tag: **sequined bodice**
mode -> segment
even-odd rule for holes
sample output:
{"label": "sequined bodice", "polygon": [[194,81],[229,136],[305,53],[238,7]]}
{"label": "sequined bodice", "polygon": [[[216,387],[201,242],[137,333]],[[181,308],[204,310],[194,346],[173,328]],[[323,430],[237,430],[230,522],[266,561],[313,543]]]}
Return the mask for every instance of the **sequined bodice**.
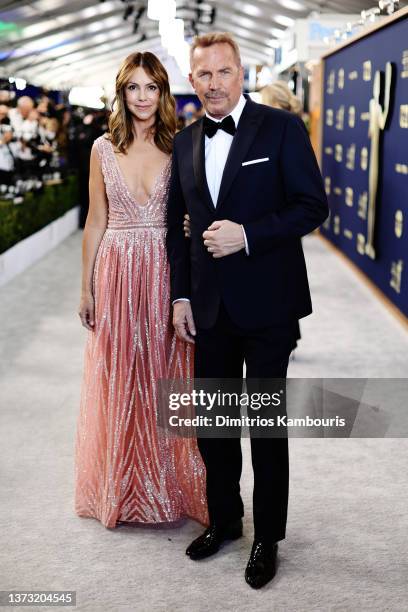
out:
{"label": "sequined bodice", "polygon": [[104,135],[95,140],[101,163],[108,201],[108,229],[130,229],[142,227],[165,227],[166,204],[167,200],[171,167],[171,157],[166,163],[156,178],[150,196],[145,204],[140,204],[136,202],[127,185],[111,143]]}

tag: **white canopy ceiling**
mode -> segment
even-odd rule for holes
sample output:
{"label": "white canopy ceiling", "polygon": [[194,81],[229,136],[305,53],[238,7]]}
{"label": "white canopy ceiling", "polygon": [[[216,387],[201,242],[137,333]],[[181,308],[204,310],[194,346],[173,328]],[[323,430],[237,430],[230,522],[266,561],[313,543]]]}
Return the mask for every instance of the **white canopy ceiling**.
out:
{"label": "white canopy ceiling", "polygon": [[[145,9],[147,0],[31,0],[0,0],[0,66],[3,76],[15,76],[24,78],[35,84],[51,87],[68,87],[74,85],[102,85],[111,91],[118,66],[123,58],[134,50],[149,50],[157,54],[165,64],[174,90],[186,89],[186,80],[181,74],[173,58],[161,47],[157,21],[148,20]],[[226,30],[232,32],[240,46],[244,62],[250,64],[262,64],[270,61],[273,46],[293,19],[306,17],[313,11],[324,13],[357,13],[374,5],[373,0],[347,0],[331,1],[295,0],[248,0],[243,2],[232,0],[177,0],[177,16],[183,18],[191,35],[209,30]],[[127,6],[133,7],[126,9],[130,14],[125,21],[124,14]]]}

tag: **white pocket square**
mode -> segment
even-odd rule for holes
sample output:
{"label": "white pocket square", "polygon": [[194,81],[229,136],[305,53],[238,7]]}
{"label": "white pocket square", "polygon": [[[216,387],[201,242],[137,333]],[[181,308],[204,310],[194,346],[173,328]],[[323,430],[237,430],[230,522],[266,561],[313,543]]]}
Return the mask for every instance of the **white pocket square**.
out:
{"label": "white pocket square", "polygon": [[242,165],[243,166],[251,165],[254,164],[269,161],[269,157],[265,157],[267,158],[261,158],[248,161],[243,162]]}

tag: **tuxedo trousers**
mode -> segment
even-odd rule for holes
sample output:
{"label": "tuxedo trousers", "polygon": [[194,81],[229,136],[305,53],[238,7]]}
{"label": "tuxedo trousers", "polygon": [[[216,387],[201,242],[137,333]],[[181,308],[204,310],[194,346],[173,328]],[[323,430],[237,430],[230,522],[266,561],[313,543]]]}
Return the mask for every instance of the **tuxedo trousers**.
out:
{"label": "tuxedo trousers", "polygon": [[[248,396],[254,389],[258,391],[259,380],[264,391],[270,379],[286,379],[289,358],[297,333],[297,321],[285,324],[250,330],[240,328],[231,319],[222,302],[214,326],[208,329],[197,328],[195,340],[195,361],[194,374],[196,379],[210,379],[219,380],[222,387],[223,379],[236,379],[242,388],[244,361],[246,366],[246,379]],[[250,428],[252,466],[254,476],[253,505],[254,536],[269,542],[276,542],[285,538],[289,487],[289,459],[287,434],[272,438],[268,433],[260,435]],[[197,443],[207,471],[207,497],[210,521],[223,525],[240,518],[245,514],[240,491],[240,480],[242,468],[241,435],[221,437],[202,436],[197,431]],[[286,414],[286,407],[279,409]]]}

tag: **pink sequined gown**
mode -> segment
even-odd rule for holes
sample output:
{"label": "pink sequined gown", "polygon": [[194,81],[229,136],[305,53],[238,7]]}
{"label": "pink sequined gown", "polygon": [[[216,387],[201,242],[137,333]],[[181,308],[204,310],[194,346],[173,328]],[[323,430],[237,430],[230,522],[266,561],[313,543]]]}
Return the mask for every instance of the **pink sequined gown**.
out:
{"label": "pink sequined gown", "polygon": [[195,439],[170,436],[156,427],[155,381],[160,378],[187,378],[193,375],[193,348],[176,338],[170,320],[169,274],[165,242],[165,212],[171,166],[170,159],[156,179],[152,193],[145,205],[137,204],[128,189],[110,141],[102,136],[95,141],[104,177],[109,208],[108,225],[98,250],[94,269],[95,331],[88,333],[85,351],[84,373],[75,444],[75,511],[80,516],[97,518],[105,527],[114,528],[118,522],[151,523],[166,523],[188,516],[207,526],[208,518],[205,490],[205,470]]}

